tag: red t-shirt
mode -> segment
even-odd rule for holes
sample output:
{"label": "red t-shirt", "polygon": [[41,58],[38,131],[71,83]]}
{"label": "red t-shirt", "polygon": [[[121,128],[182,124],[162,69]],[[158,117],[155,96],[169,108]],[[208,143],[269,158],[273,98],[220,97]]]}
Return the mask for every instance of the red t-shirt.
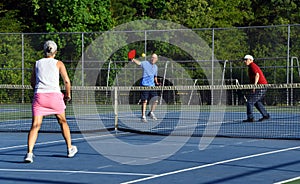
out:
{"label": "red t-shirt", "polygon": [[268,84],[268,83],[263,73],[259,67],[260,66],[256,65],[253,61],[252,63],[248,65],[248,73],[251,85],[252,84],[256,83],[255,82],[255,79],[256,73],[259,73],[259,79],[257,84]]}

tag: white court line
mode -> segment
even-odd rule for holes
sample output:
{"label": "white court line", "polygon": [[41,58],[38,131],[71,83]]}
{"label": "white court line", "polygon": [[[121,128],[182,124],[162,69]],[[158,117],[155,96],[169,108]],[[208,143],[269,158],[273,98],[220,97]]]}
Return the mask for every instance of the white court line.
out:
{"label": "white court line", "polygon": [[292,182],[296,180],[300,180],[300,176],[298,177],[292,178],[287,180],[281,181],[274,183],[275,184],[284,184],[290,182]]}
{"label": "white court line", "polygon": [[136,173],[132,173],[114,172],[104,172],[90,171],[72,170],[45,170],[39,169],[41,170],[29,169],[0,169],[0,171],[5,172],[30,172],[47,173],[63,173],[80,174],[93,174],[110,175],[118,175],[135,176],[151,176],[154,174]]}
{"label": "white court line", "polygon": [[120,184],[130,184],[145,181],[153,179],[162,177],[176,174],[189,171],[195,170],[208,167],[213,166],[219,165],[236,161],[252,158],[266,155],[278,153],[292,150],[299,149],[300,149],[300,145],[296,147],[286,148],[284,149],[273,151],[256,154],[246,156],[232,159],[226,160],[221,161],[209,164],[203,165],[201,165],[194,167],[178,170],[173,171],[156,175],[155,175],[148,177],[130,181],[124,182]]}

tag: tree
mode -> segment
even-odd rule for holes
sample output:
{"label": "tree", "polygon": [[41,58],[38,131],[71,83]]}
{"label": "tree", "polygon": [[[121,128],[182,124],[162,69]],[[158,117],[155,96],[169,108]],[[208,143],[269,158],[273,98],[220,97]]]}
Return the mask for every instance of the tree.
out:
{"label": "tree", "polygon": [[94,32],[108,30],[113,26],[113,21],[111,17],[110,6],[110,0],[63,0],[59,1],[45,0],[32,0],[28,2],[27,0],[11,0],[4,3],[4,8],[10,11],[14,11],[17,10],[18,20],[23,24],[28,26],[22,31],[29,32]]}
{"label": "tree", "polygon": [[254,17],[250,23],[249,21],[249,25],[256,26],[275,25],[288,24],[292,24],[299,23],[300,18],[299,17],[299,12],[300,2],[297,0],[272,0],[268,1],[262,0],[253,0],[251,6],[252,11],[255,16]]}
{"label": "tree", "polygon": [[166,9],[167,4],[165,0],[111,0],[111,9],[112,15],[115,21],[115,25],[119,25],[128,22],[136,20],[147,19],[158,19],[162,17],[164,12],[163,10]]}
{"label": "tree", "polygon": [[[0,73],[0,79],[2,84],[22,84],[22,38],[20,34],[10,32],[21,32],[24,26],[15,18],[16,12],[14,11],[6,11],[2,12],[3,16],[0,20],[0,32],[6,32],[11,34],[1,34],[0,37],[1,44],[0,51],[0,67],[2,71]],[[25,57],[23,61],[24,61],[24,68],[31,68],[30,57]],[[28,48],[28,56],[34,52],[31,48]],[[25,81],[29,81],[29,75],[24,75]],[[25,44],[30,41],[24,37],[24,42]]]}
{"label": "tree", "polygon": [[[9,33],[7,34],[0,34],[0,40],[1,44],[0,49],[0,80],[1,84],[18,84],[16,85],[25,84],[29,85],[29,79],[31,75],[32,67],[32,63],[30,55],[36,55],[34,50],[30,46],[27,49],[28,54],[22,58],[22,39],[23,39],[25,45],[29,45],[29,40],[24,37],[18,33],[10,33],[13,32],[21,32],[24,26],[15,18],[16,12],[14,11],[1,11],[2,18],[0,20],[0,32]],[[29,100],[30,95],[26,95],[22,96],[22,90],[16,90],[2,89],[0,92],[1,100],[0,98],[0,103],[8,102],[12,103],[16,102],[20,102],[24,100],[22,97],[26,96],[28,98],[25,100]],[[32,94],[32,91],[27,91],[23,93]]]}
{"label": "tree", "polygon": [[160,18],[176,22],[190,28],[200,28],[223,27],[227,27],[238,26],[243,25],[243,22],[247,20],[252,19],[251,7],[250,8],[251,1],[249,0],[201,0],[195,0],[183,1],[171,0],[166,3],[166,9],[164,9],[164,12]]}

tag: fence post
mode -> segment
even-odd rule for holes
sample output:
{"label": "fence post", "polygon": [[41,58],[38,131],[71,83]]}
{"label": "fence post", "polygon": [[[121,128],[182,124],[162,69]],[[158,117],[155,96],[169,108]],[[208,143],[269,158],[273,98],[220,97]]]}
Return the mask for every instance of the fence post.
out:
{"label": "fence post", "polygon": [[82,69],[82,73],[81,76],[82,74],[81,78],[82,82],[81,81],[83,87],[84,85],[84,33],[81,34],[81,39],[82,45],[81,43],[82,50],[82,54],[81,58],[82,66],[81,71]]}
{"label": "fence post", "polygon": [[[289,62],[290,56],[289,57],[290,52],[289,54],[290,46],[290,25],[288,25],[288,31],[287,46],[287,62],[286,71],[287,69],[286,74],[286,79],[288,85],[289,83],[289,72],[290,66]],[[287,107],[289,104],[289,90],[287,87]]]}
{"label": "fence post", "polygon": [[[212,30],[212,46],[211,51],[212,49],[211,62],[211,84],[213,87],[214,83],[214,27]],[[211,105],[215,104],[214,103],[214,92],[212,88],[211,93]]]}
{"label": "fence post", "polygon": [[[23,32],[21,38],[22,36],[22,61],[21,59],[22,63],[22,87],[24,84],[24,78],[25,72],[24,74],[25,69],[24,60],[24,35]],[[22,103],[24,103],[24,97],[25,99],[24,94],[24,88],[22,91]]]}
{"label": "fence post", "polygon": [[118,87],[114,87],[113,91],[114,89],[114,116],[115,114],[114,119],[114,124],[116,133],[117,133],[118,127]]}
{"label": "fence post", "polygon": [[147,30],[145,30],[144,33],[144,48],[145,58],[143,59],[146,59],[147,53]]}

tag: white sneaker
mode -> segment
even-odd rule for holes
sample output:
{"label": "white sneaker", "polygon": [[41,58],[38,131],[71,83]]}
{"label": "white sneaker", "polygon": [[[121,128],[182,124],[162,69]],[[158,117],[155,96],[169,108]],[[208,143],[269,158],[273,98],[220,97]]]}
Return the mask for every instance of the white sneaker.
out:
{"label": "white sneaker", "polygon": [[141,119],[142,122],[147,123],[147,120],[145,116],[144,115]]}
{"label": "white sneaker", "polygon": [[154,119],[152,120],[157,120],[157,119],[154,113],[153,112],[149,112],[148,115],[149,117],[150,115],[150,118]]}
{"label": "white sneaker", "polygon": [[28,163],[32,163],[33,161],[33,157],[34,157],[33,153],[27,153],[25,157],[24,162]]}
{"label": "white sneaker", "polygon": [[70,158],[75,156],[75,155],[78,151],[77,147],[72,145],[72,147],[68,149],[68,157]]}

